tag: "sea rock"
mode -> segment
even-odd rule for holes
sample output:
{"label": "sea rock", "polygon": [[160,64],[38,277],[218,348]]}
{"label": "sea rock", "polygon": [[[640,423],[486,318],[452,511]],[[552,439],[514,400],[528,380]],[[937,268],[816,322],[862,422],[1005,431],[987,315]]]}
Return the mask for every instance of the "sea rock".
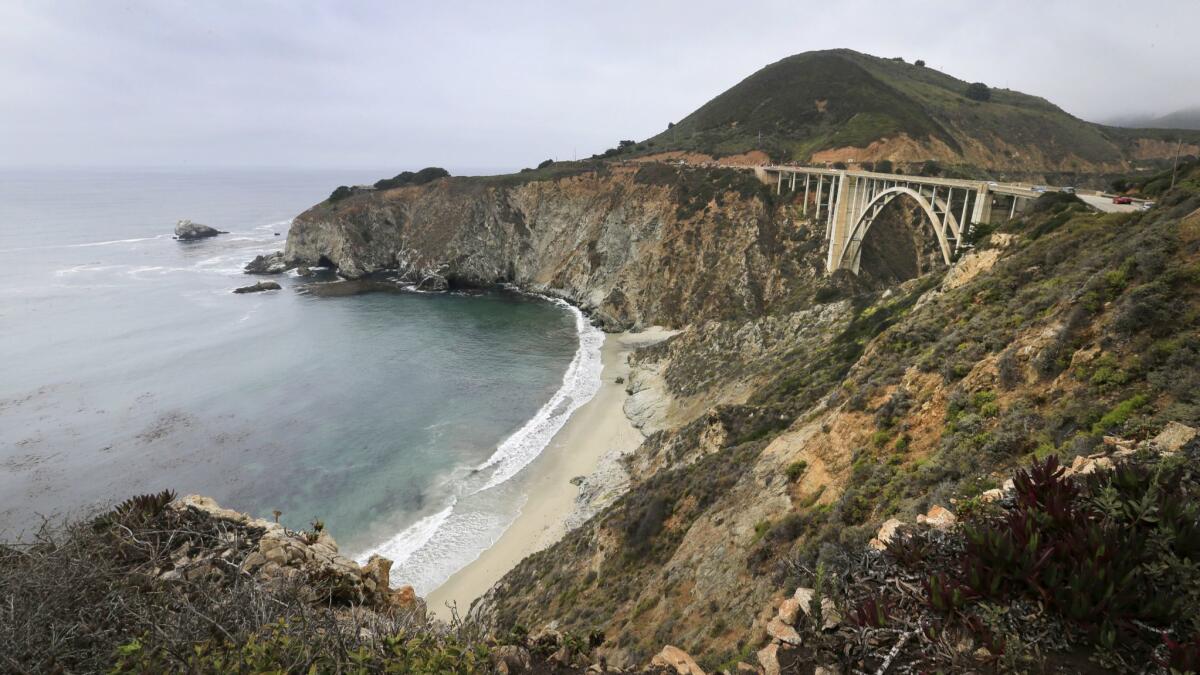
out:
{"label": "sea rock", "polygon": [[233,293],[240,294],[260,292],[272,290],[279,290],[282,288],[278,283],[270,281],[263,281],[249,286],[241,287],[234,289]]}
{"label": "sea rock", "polygon": [[781,669],[778,659],[778,644],[772,643],[755,653],[765,675],[780,675]]}
{"label": "sea rock", "polygon": [[1177,452],[1193,440],[1197,434],[1197,430],[1193,427],[1172,421],[1151,441],[1151,445],[1160,452],[1165,453]]}
{"label": "sea rock", "polygon": [[679,675],[704,675],[704,671],[699,666],[685,651],[673,646],[667,645],[652,659],[650,664],[652,668],[663,668],[672,670]]}
{"label": "sea rock", "polygon": [[291,268],[280,250],[266,255],[259,255],[244,266],[244,273],[249,274],[280,274]]}
{"label": "sea rock", "polygon": [[184,219],[177,222],[174,232],[176,239],[183,240],[192,240],[211,237],[227,233],[205,225],[195,223],[190,220]]}
{"label": "sea rock", "polygon": [[917,520],[918,524],[923,524],[934,529],[945,530],[954,526],[957,521],[956,516],[949,510],[939,505],[933,505],[925,515],[918,515]]}
{"label": "sea rock", "polygon": [[871,548],[878,550],[885,550],[887,545],[895,535],[899,527],[903,525],[903,521],[895,518],[891,518],[883,523],[876,535],[868,544]]}

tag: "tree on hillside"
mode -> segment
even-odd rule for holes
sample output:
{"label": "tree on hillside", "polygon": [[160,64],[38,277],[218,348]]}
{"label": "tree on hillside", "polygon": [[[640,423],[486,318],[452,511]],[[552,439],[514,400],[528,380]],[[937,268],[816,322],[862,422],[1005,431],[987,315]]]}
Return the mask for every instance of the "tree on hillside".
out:
{"label": "tree on hillside", "polygon": [[547,159],[537,165],[537,168],[540,169],[546,168],[554,163],[554,159]]}
{"label": "tree on hillside", "polygon": [[985,84],[981,82],[977,82],[969,84],[964,93],[967,98],[978,101],[986,101],[990,100],[991,96],[990,88]]}
{"label": "tree on hillside", "polygon": [[920,170],[920,175],[925,176],[937,176],[941,174],[942,169],[937,161],[933,160],[927,160],[922,166]]}
{"label": "tree on hillside", "polygon": [[891,160],[884,159],[876,162],[874,168],[875,171],[881,173],[893,173],[894,166]]}
{"label": "tree on hillside", "polygon": [[914,66],[920,67],[924,67],[925,65],[925,61],[923,60],[919,59],[914,62]]}

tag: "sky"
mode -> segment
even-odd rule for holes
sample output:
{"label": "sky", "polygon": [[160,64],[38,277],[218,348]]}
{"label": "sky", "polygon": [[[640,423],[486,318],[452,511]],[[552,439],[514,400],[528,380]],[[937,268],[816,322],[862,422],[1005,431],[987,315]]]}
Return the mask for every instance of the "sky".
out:
{"label": "sky", "polygon": [[761,67],[786,56],[815,49],[846,47],[881,56],[917,59],[957,77],[1043,96],[1076,116],[1095,121],[1139,113],[1161,114],[1200,104],[1200,69],[1195,50],[1200,3],[1193,0],[1085,1],[845,0],[726,0],[382,1],[0,0],[0,166],[292,167],[414,169],[430,165],[478,171],[517,169],[550,158],[586,157],[625,139],[648,138]]}

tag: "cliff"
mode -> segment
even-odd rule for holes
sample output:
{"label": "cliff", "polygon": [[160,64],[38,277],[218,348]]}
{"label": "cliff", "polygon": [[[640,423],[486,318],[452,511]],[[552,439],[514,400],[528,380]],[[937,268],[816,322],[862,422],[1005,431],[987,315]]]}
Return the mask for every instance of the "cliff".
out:
{"label": "cliff", "polygon": [[284,256],[295,263],[334,265],[342,276],[353,278],[382,273],[428,287],[506,283],[571,300],[610,329],[655,325],[680,326],[710,318],[735,319],[785,311],[811,298],[822,264],[820,233],[796,219],[795,209],[776,204],[770,191],[746,172],[700,168],[587,164],[509,177],[443,179],[427,185],[371,192],[317,205],[294,219]]}

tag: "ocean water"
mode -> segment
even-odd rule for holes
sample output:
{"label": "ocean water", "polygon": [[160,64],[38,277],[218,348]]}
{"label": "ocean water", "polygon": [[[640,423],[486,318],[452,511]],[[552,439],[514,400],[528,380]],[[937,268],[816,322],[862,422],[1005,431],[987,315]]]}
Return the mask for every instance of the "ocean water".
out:
{"label": "ocean water", "polygon": [[[84,512],[137,493],[166,489],[213,496],[223,505],[269,518],[276,509],[287,526],[300,529],[319,517],[347,553],[361,558],[376,550],[396,560],[393,578],[427,593],[498,538],[523,504],[523,471],[565,419],[598,388],[600,335],[573,307],[504,291],[469,294],[382,293],[324,298],[303,292],[310,280],[283,276],[281,292],[235,295],[230,290],[255,281],[240,270],[253,255],[282,248],[290,219],[338,185],[370,181],[382,172],[4,170],[0,172],[0,529],[7,537],[27,531],[43,516]],[[184,217],[230,232],[198,243],[172,240],[173,223]]]}

